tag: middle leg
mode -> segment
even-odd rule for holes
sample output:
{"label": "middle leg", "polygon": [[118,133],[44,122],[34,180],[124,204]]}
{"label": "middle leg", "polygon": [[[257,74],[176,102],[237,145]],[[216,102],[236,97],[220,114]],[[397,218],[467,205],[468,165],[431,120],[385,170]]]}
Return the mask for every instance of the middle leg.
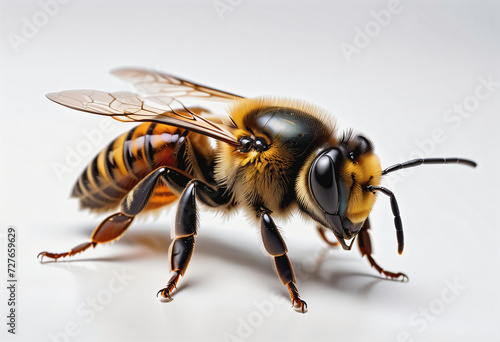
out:
{"label": "middle leg", "polygon": [[185,174],[174,169],[170,169],[163,177],[170,189],[177,190],[183,189],[182,193],[179,200],[175,223],[175,235],[176,237],[170,246],[169,251],[170,270],[173,274],[166,286],[158,291],[157,296],[160,295],[168,300],[172,300],[171,295],[175,288],[181,276],[184,276],[194,251],[195,243],[195,238],[198,228],[198,219],[196,202],[197,198],[210,207],[217,207],[229,203],[231,197],[222,189],[215,190],[210,186],[199,180],[191,179]]}

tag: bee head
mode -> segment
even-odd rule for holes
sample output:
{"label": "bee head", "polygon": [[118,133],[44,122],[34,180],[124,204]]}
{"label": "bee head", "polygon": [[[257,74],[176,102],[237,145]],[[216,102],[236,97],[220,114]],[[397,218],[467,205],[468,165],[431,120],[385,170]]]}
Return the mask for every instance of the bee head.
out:
{"label": "bee head", "polygon": [[348,246],[345,241],[354,238],[361,229],[375,202],[376,197],[374,191],[367,191],[367,186],[379,186],[382,173],[378,157],[373,153],[373,147],[370,141],[363,136],[349,133],[344,136],[339,145],[327,148],[317,155],[310,167],[308,180],[309,186],[309,191],[324,215],[323,221],[327,222],[344,249],[350,249],[352,245]]}

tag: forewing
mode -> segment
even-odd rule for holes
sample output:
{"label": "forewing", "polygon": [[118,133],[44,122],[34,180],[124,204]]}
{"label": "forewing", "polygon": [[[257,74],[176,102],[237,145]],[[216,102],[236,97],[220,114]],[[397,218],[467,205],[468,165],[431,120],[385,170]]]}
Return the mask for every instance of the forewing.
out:
{"label": "forewing", "polygon": [[121,79],[134,84],[136,88],[140,93],[152,95],[160,95],[178,98],[184,97],[189,98],[200,98],[208,100],[223,101],[232,101],[243,97],[235,94],[223,91],[192,82],[169,74],[151,70],[136,68],[118,68],[110,72]]}
{"label": "forewing", "polygon": [[125,122],[155,122],[182,128],[214,138],[234,146],[237,144],[237,140],[231,132],[232,128],[228,126],[224,127],[208,120],[184,107],[177,99],[167,96],[152,96],[141,98],[138,94],[130,92],[118,92],[110,93],[94,90],[70,90],[56,93],[50,93],[45,95],[51,100],[62,105],[75,109],[91,113],[110,116],[117,120]]}

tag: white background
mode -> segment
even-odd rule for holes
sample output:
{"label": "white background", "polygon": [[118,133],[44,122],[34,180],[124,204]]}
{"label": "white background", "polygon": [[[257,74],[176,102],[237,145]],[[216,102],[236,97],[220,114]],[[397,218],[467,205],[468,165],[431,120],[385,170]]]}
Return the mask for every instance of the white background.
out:
{"label": "white background", "polygon": [[[224,13],[215,9],[213,1],[74,1],[44,10],[43,1],[1,1],[0,138],[0,201],[1,264],[6,265],[6,228],[12,224],[18,231],[17,282],[17,336],[7,334],[7,276],[3,265],[0,296],[1,336],[9,341],[169,340],[240,341],[308,340],[441,341],[499,340],[500,332],[498,192],[500,80],[500,7],[498,1],[402,1],[381,26],[372,13],[388,13],[389,1],[219,1],[228,4]],[[120,65],[155,68],[249,97],[267,94],[301,98],[328,108],[346,127],[353,127],[371,138],[384,167],[418,156],[468,157],[478,162],[477,169],[452,165],[422,167],[386,177],[382,183],[397,194],[406,236],[405,253],[399,257],[388,198],[379,198],[372,213],[374,257],[386,269],[408,273],[408,284],[381,279],[354,247],[351,252],[325,249],[313,226],[296,218],[280,223],[297,273],[299,291],[310,307],[305,316],[291,310],[287,292],[272,269],[270,258],[261,252],[258,231],[238,215],[224,221],[204,212],[194,257],[172,303],[161,303],[154,295],[168,280],[167,254],[174,209],[154,219],[137,221],[119,242],[94,249],[65,262],[40,264],[35,255],[42,250],[63,251],[87,240],[95,226],[105,217],[78,211],[77,201],[68,199],[70,189],[87,162],[118,134],[132,126],[112,121],[112,131],[104,134],[84,157],[58,178],[53,168],[56,163],[64,164],[69,151],[88,139],[84,132],[97,129],[104,118],[70,110],[46,100],[44,93],[68,89],[132,90],[131,86],[113,78],[107,71]],[[467,117],[460,119],[453,106],[466,104]],[[347,57],[341,48],[348,44],[359,50]],[[487,90],[479,80],[489,78],[495,83]],[[27,22],[41,26],[29,32]],[[360,39],[366,29],[371,37]]]}

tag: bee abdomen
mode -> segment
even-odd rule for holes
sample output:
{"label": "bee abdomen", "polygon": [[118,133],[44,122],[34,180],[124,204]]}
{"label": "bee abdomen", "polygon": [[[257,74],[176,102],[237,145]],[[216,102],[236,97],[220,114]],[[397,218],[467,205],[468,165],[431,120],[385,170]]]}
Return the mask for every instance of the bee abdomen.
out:
{"label": "bee abdomen", "polygon": [[[143,178],[153,170],[161,166],[168,166],[177,167],[178,161],[176,154],[177,144],[184,130],[174,127],[153,123],[144,123],[121,135],[114,140],[95,157],[81,174],[72,191],[72,197],[79,198],[81,207],[93,210],[109,210],[117,206],[130,190]],[[173,201],[177,198],[166,186],[160,184],[153,194],[151,209],[161,206]]]}

